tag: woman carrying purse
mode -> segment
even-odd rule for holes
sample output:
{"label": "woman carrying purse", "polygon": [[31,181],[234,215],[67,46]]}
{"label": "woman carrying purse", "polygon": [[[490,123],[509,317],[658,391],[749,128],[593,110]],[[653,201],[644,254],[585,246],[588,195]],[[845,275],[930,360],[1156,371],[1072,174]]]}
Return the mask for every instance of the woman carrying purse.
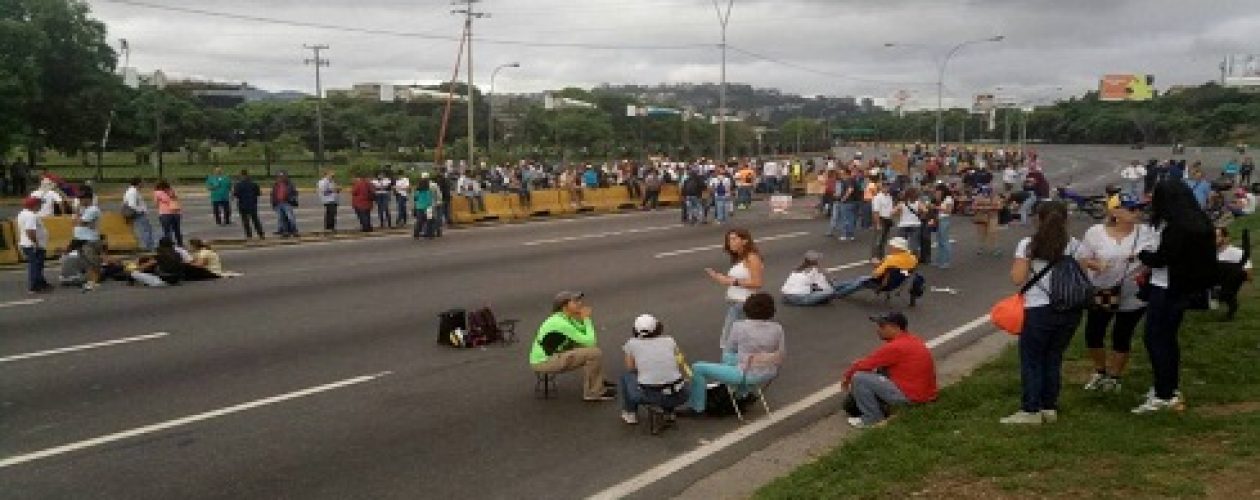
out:
{"label": "woman carrying purse", "polygon": [[[1092,282],[1098,289],[1091,307],[1086,314],[1085,336],[1088,353],[1095,371],[1084,387],[1085,390],[1118,392],[1121,388],[1121,379],[1126,369],[1134,333],[1139,322],[1145,313],[1146,303],[1137,297],[1138,289],[1136,277],[1144,268],[1137,261],[1137,253],[1154,242],[1156,232],[1150,227],[1140,223],[1142,206],[1141,199],[1126,193],[1120,195],[1118,206],[1110,210],[1110,224],[1096,224],[1085,232],[1079,256]],[[1107,350],[1105,343],[1109,324],[1111,327],[1111,351]]]}

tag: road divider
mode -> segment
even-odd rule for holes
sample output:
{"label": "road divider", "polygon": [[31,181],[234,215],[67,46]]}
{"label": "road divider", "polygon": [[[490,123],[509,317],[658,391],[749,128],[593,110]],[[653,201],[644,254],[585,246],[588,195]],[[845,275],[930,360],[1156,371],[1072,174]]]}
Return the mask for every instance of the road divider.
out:
{"label": "road divider", "polygon": [[[661,258],[713,250],[722,249],[723,244],[715,244],[654,254],[654,258]],[[758,244],[765,242],[794,238],[810,234],[809,232],[801,231],[776,235],[766,237],[756,238]]]}
{"label": "road divider", "polygon": [[0,363],[5,363],[54,355],[100,348],[162,338],[170,334],[166,332],[157,332],[151,334],[141,335],[105,341],[71,346],[66,347],[0,357]]}
{"label": "road divider", "polygon": [[379,373],[355,377],[235,405],[101,436],[33,452],[0,459],[0,469],[10,467],[130,438],[158,432],[278,403],[368,382],[393,373],[386,371]]}

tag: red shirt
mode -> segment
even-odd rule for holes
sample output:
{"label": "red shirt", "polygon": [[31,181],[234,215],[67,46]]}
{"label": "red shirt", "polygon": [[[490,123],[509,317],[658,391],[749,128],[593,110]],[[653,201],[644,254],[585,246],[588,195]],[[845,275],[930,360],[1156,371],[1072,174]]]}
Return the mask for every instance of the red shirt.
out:
{"label": "red shirt", "polygon": [[938,390],[933,357],[923,340],[909,333],[902,332],[867,356],[854,362],[844,374],[844,381],[849,382],[854,373],[861,371],[874,371],[878,369],[886,370],[888,377],[903,393],[911,401],[917,403],[929,402],[936,399]]}
{"label": "red shirt", "polygon": [[353,185],[351,195],[352,207],[357,210],[371,210],[374,200],[374,193],[373,188],[370,182],[363,179],[358,179]]}

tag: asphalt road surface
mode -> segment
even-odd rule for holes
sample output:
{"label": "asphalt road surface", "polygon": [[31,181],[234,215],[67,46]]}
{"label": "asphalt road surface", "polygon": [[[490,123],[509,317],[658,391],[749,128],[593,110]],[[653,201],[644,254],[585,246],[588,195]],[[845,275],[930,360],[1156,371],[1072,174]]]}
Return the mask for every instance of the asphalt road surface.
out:
{"label": "asphalt road surface", "polygon": [[[691,360],[714,360],[723,313],[723,289],[708,280],[702,269],[730,266],[720,248],[724,226],[682,227],[677,209],[458,230],[434,242],[395,237],[223,251],[224,267],[245,273],[241,278],[155,290],[110,283],[94,293],[63,290],[33,299],[24,293],[21,272],[0,272],[0,498],[37,498],[573,498],[590,496],[741,427],[734,418],[683,420],[677,429],[656,438],[619,421],[619,404],[581,402],[578,373],[560,376],[558,398],[537,400],[526,359],[529,341],[558,289],[584,290],[592,307],[610,380],[621,373],[621,348],[634,317],[647,311],[661,318]],[[834,383],[848,363],[878,344],[867,315],[905,306],[861,293],[823,308],[780,308],[778,318],[788,333],[788,360],[766,398],[780,410]],[[1013,291],[1007,276],[1010,257],[977,256],[971,225],[963,218],[954,224],[955,260],[952,270],[924,269],[930,287],[950,287],[959,293],[931,292],[909,313],[912,331],[931,339],[982,317],[995,300]],[[767,288],[774,292],[807,249],[820,249],[838,278],[866,273],[871,234],[845,244],[822,237],[823,221],[771,218],[760,204],[733,222],[754,232],[767,261]],[[461,350],[435,346],[438,313],[448,308],[491,304],[501,318],[521,318],[521,342],[507,347]],[[1133,155],[1126,148],[1043,148],[1052,183],[1072,175],[1077,186],[1098,188],[1115,177],[1114,168]],[[655,483],[639,496],[668,496],[720,465],[804,423],[790,419]],[[999,233],[1001,247],[1010,250],[1027,229],[1014,227]],[[839,408],[839,400],[828,400],[819,411]],[[1012,408],[1019,388],[1010,387]]]}

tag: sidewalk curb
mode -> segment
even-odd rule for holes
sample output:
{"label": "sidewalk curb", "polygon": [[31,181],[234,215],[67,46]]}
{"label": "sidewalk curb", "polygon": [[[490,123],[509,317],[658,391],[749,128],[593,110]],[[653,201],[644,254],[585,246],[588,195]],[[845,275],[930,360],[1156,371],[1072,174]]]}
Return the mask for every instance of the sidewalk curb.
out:
{"label": "sidewalk curb", "polygon": [[[862,432],[852,428],[836,414],[840,406],[837,402],[822,418],[796,431],[780,437],[764,448],[751,452],[733,464],[696,481],[673,498],[689,500],[736,499],[751,498],[758,489],[829,452]],[[986,334],[969,344],[940,358],[938,362],[939,381],[942,387],[954,384],[968,376],[977,368],[994,359],[1017,340],[1013,337],[986,330]]]}

